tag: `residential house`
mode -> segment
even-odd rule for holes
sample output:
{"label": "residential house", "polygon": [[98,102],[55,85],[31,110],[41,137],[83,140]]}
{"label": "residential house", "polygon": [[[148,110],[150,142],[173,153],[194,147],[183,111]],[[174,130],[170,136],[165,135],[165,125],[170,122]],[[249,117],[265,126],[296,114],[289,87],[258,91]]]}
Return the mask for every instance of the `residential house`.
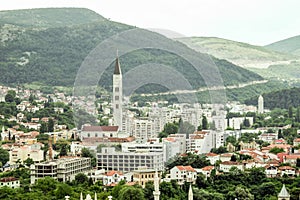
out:
{"label": "residential house", "polygon": [[18,188],[20,187],[20,183],[19,179],[12,177],[4,177],[6,178],[1,178],[0,181],[0,188],[6,186],[12,188]]}
{"label": "residential house", "polygon": [[277,176],[278,172],[278,165],[269,164],[264,167],[265,169],[265,173],[268,178],[272,178]]}
{"label": "residential house", "polygon": [[124,176],[122,172],[118,171],[117,171],[111,170],[113,171],[108,171],[103,177],[103,185],[106,185],[117,184],[122,180],[124,180]]}
{"label": "residential house", "polygon": [[295,176],[296,172],[296,169],[292,167],[288,166],[283,166],[279,167],[279,172],[281,176],[282,176],[286,174],[288,176]]}
{"label": "residential house", "polygon": [[225,162],[220,163],[219,170],[225,172],[229,172],[231,168],[235,167],[240,170],[243,171],[244,169],[243,164],[238,162],[229,161],[225,161]]}
{"label": "residential house", "polygon": [[[156,170],[152,169],[148,169],[147,167],[142,167],[137,170],[134,170],[133,173],[133,181],[142,187],[145,188],[147,182],[154,182],[154,181]],[[158,172],[158,176],[160,180],[161,177],[161,172]]]}
{"label": "residential house", "polygon": [[220,160],[220,155],[213,153],[207,153],[206,155],[207,159],[207,161],[208,159],[213,166],[216,162],[216,161]]}
{"label": "residential house", "polygon": [[195,169],[193,167],[189,166],[174,166],[170,171],[170,179],[172,180],[176,180],[178,184],[182,185],[183,184],[186,182],[190,183],[195,184],[197,177],[197,173]]}

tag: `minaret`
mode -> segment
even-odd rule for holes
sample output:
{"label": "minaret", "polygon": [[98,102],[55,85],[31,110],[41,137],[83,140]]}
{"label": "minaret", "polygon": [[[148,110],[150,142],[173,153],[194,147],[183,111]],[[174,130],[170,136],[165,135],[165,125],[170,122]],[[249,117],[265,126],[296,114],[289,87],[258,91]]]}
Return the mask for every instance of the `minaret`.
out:
{"label": "minaret", "polygon": [[159,180],[158,173],[156,170],[154,180],[154,189],[153,193],[154,197],[154,200],[159,200],[160,198],[159,184]]}
{"label": "minaret", "polygon": [[290,196],[287,190],[286,189],[285,184],[283,184],[282,188],[279,194],[278,195],[278,200],[290,200]]}
{"label": "minaret", "polygon": [[258,114],[260,114],[264,113],[264,100],[261,94],[258,99]]}
{"label": "minaret", "polygon": [[192,188],[190,183],[190,185],[188,195],[188,200],[193,200],[193,193]]}
{"label": "minaret", "polygon": [[120,131],[122,128],[122,75],[119,61],[118,54],[115,63],[115,67],[113,77],[113,97],[112,101],[113,107],[113,125],[118,126]]}

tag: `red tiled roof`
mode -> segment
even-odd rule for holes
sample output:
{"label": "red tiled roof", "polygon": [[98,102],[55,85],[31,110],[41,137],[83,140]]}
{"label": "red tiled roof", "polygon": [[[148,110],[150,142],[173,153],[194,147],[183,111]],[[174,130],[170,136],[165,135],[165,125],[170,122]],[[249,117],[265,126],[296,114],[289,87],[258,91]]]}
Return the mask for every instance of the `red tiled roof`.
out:
{"label": "red tiled roof", "polygon": [[83,131],[109,131],[107,132],[116,131],[114,132],[118,131],[118,126],[84,126],[82,130]]}
{"label": "red tiled roof", "polygon": [[187,171],[196,172],[194,168],[190,166],[175,166],[181,171]]}
{"label": "red tiled roof", "polygon": [[234,154],[227,153],[223,153],[225,154],[222,154],[219,156],[224,157],[230,157]]}
{"label": "red tiled roof", "polygon": [[294,155],[296,154],[292,154],[290,155],[285,155],[285,157],[284,155],[285,159],[295,159],[300,158],[300,155],[298,154]]}
{"label": "red tiled roof", "polygon": [[111,170],[113,171],[108,171],[106,174],[106,176],[113,176],[114,174],[123,175],[123,173],[119,171]]}
{"label": "red tiled roof", "polygon": [[213,153],[209,152],[211,153],[207,153],[206,156],[209,157],[218,156],[218,154]]}
{"label": "red tiled roof", "polygon": [[202,168],[202,171],[210,171],[215,168],[214,167],[214,166],[206,166]]}
{"label": "red tiled roof", "polygon": [[2,178],[1,177],[0,182],[9,182],[19,180],[17,178],[11,177],[4,177],[6,178]]}
{"label": "red tiled roof", "polygon": [[241,165],[241,163],[237,162],[229,161],[225,161],[220,164],[227,165]]}
{"label": "red tiled roof", "polygon": [[283,166],[278,168],[281,170],[295,170],[295,168],[288,166]]}

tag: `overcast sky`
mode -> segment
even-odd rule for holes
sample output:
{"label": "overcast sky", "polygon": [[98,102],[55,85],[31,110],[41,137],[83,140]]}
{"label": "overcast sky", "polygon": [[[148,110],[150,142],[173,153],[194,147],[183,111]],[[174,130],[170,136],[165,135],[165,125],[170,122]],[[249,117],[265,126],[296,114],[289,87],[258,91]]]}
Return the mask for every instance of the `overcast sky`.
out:
{"label": "overcast sky", "polygon": [[149,1],[143,0],[0,0],[0,10],[4,10],[45,7],[84,7],[95,11],[103,16],[112,20],[132,25],[143,28],[157,28],[171,30],[182,34],[186,36],[212,36],[250,43],[250,44],[263,45],[293,36],[300,35],[300,0],[153,0]]}

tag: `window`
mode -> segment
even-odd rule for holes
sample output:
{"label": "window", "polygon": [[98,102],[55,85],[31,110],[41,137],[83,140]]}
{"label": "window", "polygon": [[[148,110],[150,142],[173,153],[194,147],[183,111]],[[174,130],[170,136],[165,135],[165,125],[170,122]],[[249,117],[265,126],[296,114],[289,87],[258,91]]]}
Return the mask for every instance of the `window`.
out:
{"label": "window", "polygon": [[116,104],[116,109],[119,109],[119,104]]}
{"label": "window", "polygon": [[115,87],[115,92],[119,92],[119,87]]}
{"label": "window", "polygon": [[115,96],[115,100],[119,100],[119,96]]}

